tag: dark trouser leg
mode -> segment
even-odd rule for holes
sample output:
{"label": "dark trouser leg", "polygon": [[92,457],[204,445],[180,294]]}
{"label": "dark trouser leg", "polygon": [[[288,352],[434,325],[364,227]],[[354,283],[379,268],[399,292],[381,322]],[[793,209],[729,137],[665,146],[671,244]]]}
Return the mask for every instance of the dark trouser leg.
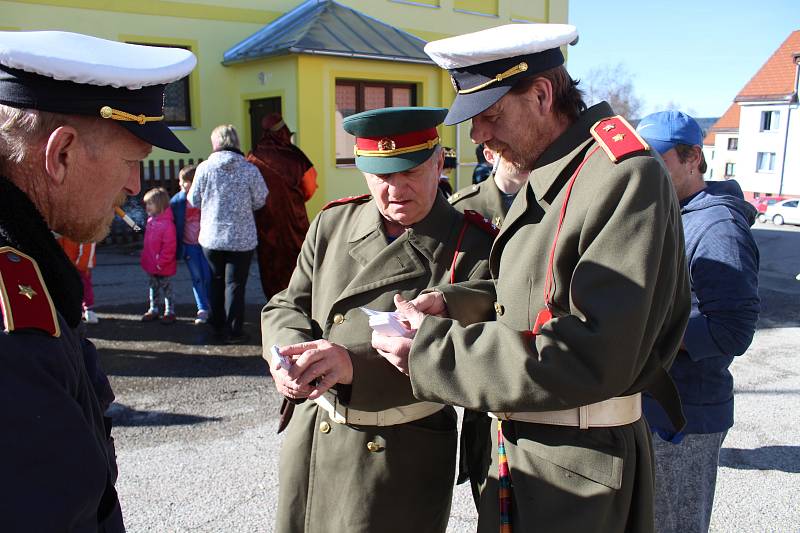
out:
{"label": "dark trouser leg", "polygon": [[253,250],[241,252],[227,252],[228,258],[225,274],[225,304],[227,315],[227,325],[232,336],[238,336],[242,334],[244,322],[245,300],[245,292]]}
{"label": "dark trouser leg", "polygon": [[217,333],[225,333],[226,315],[225,301],[226,283],[226,255],[228,252],[217,250],[203,248],[203,253],[208,261],[211,272],[210,291],[209,297],[211,309],[211,315],[209,322]]}

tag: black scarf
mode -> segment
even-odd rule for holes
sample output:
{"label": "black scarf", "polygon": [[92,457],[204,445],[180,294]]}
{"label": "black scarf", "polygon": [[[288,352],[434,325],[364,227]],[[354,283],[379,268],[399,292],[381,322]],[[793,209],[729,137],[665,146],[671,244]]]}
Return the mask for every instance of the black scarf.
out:
{"label": "black scarf", "polygon": [[26,195],[6,178],[0,175],[0,246],[11,246],[31,257],[37,262],[46,286],[56,308],[71,328],[75,328],[81,323],[83,287],[79,274],[56,240],[39,211]]}

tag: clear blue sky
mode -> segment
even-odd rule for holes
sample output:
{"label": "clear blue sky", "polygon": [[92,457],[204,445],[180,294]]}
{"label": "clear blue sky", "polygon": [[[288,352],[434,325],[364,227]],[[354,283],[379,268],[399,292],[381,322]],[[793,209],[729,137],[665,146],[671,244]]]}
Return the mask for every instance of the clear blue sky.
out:
{"label": "clear blue sky", "polygon": [[739,91],[789,35],[793,30],[800,30],[800,0],[644,0],[569,0],[569,23],[577,27],[580,37],[578,45],[569,48],[568,69],[574,78],[585,77],[592,69],[615,66],[621,63],[631,76],[636,96],[642,100],[643,114],[661,110],[670,102],[698,117],[718,117],[725,111]]}

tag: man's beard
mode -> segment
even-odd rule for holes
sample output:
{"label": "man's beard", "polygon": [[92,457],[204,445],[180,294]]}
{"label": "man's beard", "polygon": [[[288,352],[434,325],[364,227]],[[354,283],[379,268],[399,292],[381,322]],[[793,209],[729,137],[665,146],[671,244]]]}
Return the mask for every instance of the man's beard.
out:
{"label": "man's beard", "polygon": [[[116,215],[112,207],[107,213],[100,213],[94,220],[82,219],[71,219],[58,230],[59,233],[72,240],[79,243],[98,242],[106,238],[110,232],[112,222]],[[122,206],[127,198],[125,194],[121,193],[116,199],[113,206]]]}

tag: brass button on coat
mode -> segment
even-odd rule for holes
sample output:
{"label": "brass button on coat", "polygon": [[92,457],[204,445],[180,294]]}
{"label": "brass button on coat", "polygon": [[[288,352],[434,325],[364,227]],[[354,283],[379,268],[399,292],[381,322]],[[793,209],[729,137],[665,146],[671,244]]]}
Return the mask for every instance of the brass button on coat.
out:
{"label": "brass button on coat", "polygon": [[343,323],[345,319],[343,314],[339,313],[338,313],[334,315],[333,319],[333,323],[337,325],[339,325]]}
{"label": "brass button on coat", "polygon": [[494,304],[494,308],[498,316],[502,316],[504,313],[504,306],[502,306],[499,302],[495,302]]}
{"label": "brass button on coat", "polygon": [[382,448],[383,447],[375,442],[371,441],[367,443],[367,449],[371,452],[377,452],[381,450]]}
{"label": "brass button on coat", "polygon": [[319,428],[320,432],[326,434],[330,432],[331,428],[330,424],[324,421],[320,424]]}

